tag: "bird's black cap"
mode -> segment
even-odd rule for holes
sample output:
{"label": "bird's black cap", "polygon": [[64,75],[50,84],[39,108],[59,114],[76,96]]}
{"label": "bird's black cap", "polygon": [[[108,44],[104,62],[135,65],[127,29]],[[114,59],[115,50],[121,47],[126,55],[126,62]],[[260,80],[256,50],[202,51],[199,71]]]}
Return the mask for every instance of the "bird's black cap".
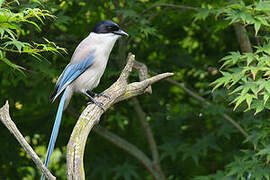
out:
{"label": "bird's black cap", "polygon": [[105,20],[107,21],[103,21],[97,24],[92,31],[93,32],[99,34],[112,33],[123,36],[128,36],[128,34],[121,30],[119,26],[115,23],[109,20]]}

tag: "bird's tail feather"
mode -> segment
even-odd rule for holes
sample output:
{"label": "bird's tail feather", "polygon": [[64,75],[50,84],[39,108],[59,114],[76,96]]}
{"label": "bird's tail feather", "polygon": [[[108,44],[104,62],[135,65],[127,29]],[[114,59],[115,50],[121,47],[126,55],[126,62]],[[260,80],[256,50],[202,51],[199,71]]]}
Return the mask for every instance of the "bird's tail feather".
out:
{"label": "bird's tail feather", "polygon": [[[58,133],[61,122],[63,110],[64,110],[64,106],[66,97],[67,89],[66,89],[63,94],[60,101],[58,108],[56,117],[52,132],[49,143],[46,156],[45,165],[48,169],[48,166],[50,159],[52,153],[54,148],[55,143]],[[44,180],[45,178],[43,173],[40,180]]]}

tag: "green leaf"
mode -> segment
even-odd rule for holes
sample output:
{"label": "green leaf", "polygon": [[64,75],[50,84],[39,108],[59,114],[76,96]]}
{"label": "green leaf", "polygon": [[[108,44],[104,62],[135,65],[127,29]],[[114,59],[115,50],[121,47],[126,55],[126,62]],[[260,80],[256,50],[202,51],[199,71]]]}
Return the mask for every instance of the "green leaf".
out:
{"label": "green leaf", "polygon": [[231,82],[232,82],[229,88],[231,87],[240,81],[243,77],[244,76],[242,72],[241,74],[241,69],[234,69],[234,71],[231,75]]}
{"label": "green leaf", "polygon": [[4,57],[0,58],[1,62],[2,61],[11,67],[17,70],[23,74],[25,75],[23,71],[20,69],[25,69],[21,67],[11,62],[11,61]]}
{"label": "green leaf", "polygon": [[233,91],[229,93],[231,95],[242,90],[244,87],[245,86],[241,85],[239,86],[233,90]]}
{"label": "green leaf", "polygon": [[266,91],[262,93],[264,94],[263,95],[264,105],[266,104],[270,96],[270,93]]}
{"label": "green leaf", "polygon": [[253,80],[257,79],[256,78],[256,75],[257,73],[260,69],[257,67],[250,67],[248,68],[251,72]]}
{"label": "green leaf", "polygon": [[29,43],[19,41],[15,39],[9,39],[11,40],[4,43],[5,47],[12,45],[14,45],[20,53],[21,51],[22,53],[22,49],[26,46],[32,47],[31,46]]}
{"label": "green leaf", "polygon": [[264,84],[263,83],[264,87],[268,92],[269,94],[270,92],[270,82],[268,81],[267,80]]}
{"label": "green leaf", "polygon": [[254,25],[255,31],[255,35],[256,37],[261,26],[261,22],[256,21]]}
{"label": "green leaf", "polygon": [[254,7],[255,10],[260,11],[270,12],[270,3],[267,1],[260,1],[256,3],[255,4],[255,9]]}
{"label": "green leaf", "polygon": [[240,104],[244,101],[246,100],[246,98],[247,94],[245,94],[241,93],[239,96],[234,99],[231,103],[235,103],[235,105],[233,109],[235,111]]}
{"label": "green leaf", "polygon": [[256,156],[263,155],[270,155],[270,145],[267,146],[263,149],[259,151],[259,152],[255,154]]}
{"label": "green leaf", "polygon": [[252,109],[255,109],[255,111],[254,115],[258,114],[260,112],[264,109],[264,101],[262,100],[255,100],[252,104]]}
{"label": "green leaf", "polygon": [[33,22],[35,21],[24,20],[24,22],[28,22],[30,24],[34,25],[38,31],[41,31],[40,27],[36,24],[38,23]]}
{"label": "green leaf", "polygon": [[7,28],[1,28],[0,26],[0,38],[2,39],[4,36],[5,32],[9,34],[8,35],[13,39],[17,39],[14,37],[16,36],[14,32],[11,30]]}
{"label": "green leaf", "polygon": [[137,175],[136,167],[131,164],[130,164],[126,162],[124,164],[116,166],[117,167],[112,168],[112,171],[115,172],[116,175],[114,177],[115,180],[122,179],[128,180],[135,179],[140,179],[138,173]]}
{"label": "green leaf", "polygon": [[244,56],[246,58],[247,62],[247,66],[251,65],[249,64],[258,59],[258,56],[253,53],[245,53]]}
{"label": "green leaf", "polygon": [[270,55],[270,43],[266,44],[265,44],[262,46],[257,47],[257,49],[256,53],[259,53],[264,52]]}
{"label": "green leaf", "polygon": [[225,72],[221,72],[223,75],[223,77],[219,78],[210,84],[211,85],[215,85],[212,91],[213,91],[217,88],[223,85],[224,86],[225,86],[229,83],[230,83],[232,79],[232,75],[229,73]]}
{"label": "green leaf", "polygon": [[198,10],[197,14],[195,14],[195,21],[200,20],[205,20],[209,15],[211,11],[212,10],[210,10],[206,8],[202,8]]}
{"label": "green leaf", "polygon": [[176,145],[177,146],[179,145],[175,143],[166,143],[159,146],[159,149],[160,147],[162,153],[161,154],[160,159],[162,160],[168,157],[173,161],[175,161],[179,152],[178,149],[175,149]]}
{"label": "green leaf", "polygon": [[246,100],[248,107],[248,111],[250,109],[251,105],[253,99],[257,97],[251,94],[247,94],[246,96]]}
{"label": "green leaf", "polygon": [[240,52],[236,51],[238,52],[230,52],[231,55],[226,56],[221,59],[221,61],[225,61],[223,65],[222,64],[221,69],[224,67],[228,67],[227,68],[236,64],[241,60],[242,60],[242,56],[241,56]]}
{"label": "green leaf", "polygon": [[146,28],[141,28],[141,32],[147,37],[150,35],[152,35],[156,34],[156,29],[152,27],[144,27]]}

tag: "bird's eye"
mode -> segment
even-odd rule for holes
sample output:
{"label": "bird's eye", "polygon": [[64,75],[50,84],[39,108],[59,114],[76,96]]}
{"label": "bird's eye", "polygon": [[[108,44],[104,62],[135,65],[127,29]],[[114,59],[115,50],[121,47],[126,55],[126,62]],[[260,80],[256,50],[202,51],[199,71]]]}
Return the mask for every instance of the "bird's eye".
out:
{"label": "bird's eye", "polygon": [[119,27],[115,26],[108,26],[108,29],[111,31],[118,31],[119,29]]}

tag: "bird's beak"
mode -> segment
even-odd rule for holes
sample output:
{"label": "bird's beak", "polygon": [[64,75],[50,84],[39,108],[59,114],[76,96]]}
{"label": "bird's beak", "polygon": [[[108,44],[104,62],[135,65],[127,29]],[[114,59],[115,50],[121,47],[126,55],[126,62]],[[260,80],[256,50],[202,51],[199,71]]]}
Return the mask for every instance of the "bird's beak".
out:
{"label": "bird's beak", "polygon": [[119,29],[118,31],[114,31],[113,33],[121,36],[128,37],[129,35],[125,32],[123,30]]}

